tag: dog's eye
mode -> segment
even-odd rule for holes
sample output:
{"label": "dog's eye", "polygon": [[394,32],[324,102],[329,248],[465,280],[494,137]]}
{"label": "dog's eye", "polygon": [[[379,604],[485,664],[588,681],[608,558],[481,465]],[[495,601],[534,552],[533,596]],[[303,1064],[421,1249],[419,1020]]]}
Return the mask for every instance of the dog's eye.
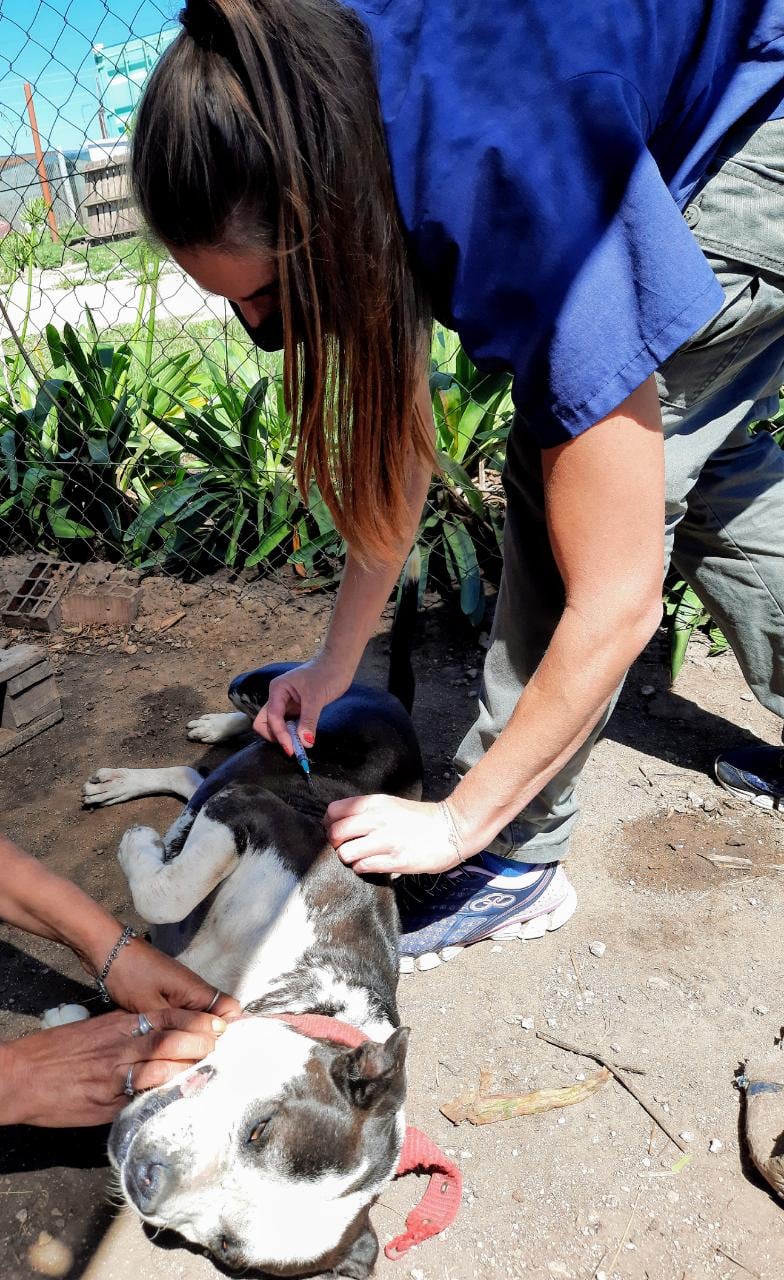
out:
{"label": "dog's eye", "polygon": [[269,1115],[256,1121],[248,1135],[246,1140],[247,1144],[258,1142],[263,1137],[271,1119]]}

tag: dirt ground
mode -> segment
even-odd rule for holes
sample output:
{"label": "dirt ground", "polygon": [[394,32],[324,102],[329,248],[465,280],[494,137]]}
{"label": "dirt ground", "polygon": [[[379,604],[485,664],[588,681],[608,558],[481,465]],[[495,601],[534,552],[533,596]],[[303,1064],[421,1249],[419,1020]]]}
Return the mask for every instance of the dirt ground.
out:
{"label": "dirt ground", "polygon": [[[436,970],[401,979],[402,1018],[413,1028],[408,1115],[459,1161],[466,1182],[460,1219],[445,1235],[376,1270],[381,1280],[496,1280],[561,1277],[567,1280],[775,1279],[784,1274],[784,1211],[749,1167],[739,1136],[740,1105],[733,1074],[747,1056],[772,1053],[781,1025],[784,824],[779,816],[735,803],[713,785],[708,772],[717,749],[752,735],[774,743],[780,726],[750,698],[733,658],[710,659],[697,647],[670,693],[659,636],[632,671],[619,708],[581,783],[583,813],[569,867],[579,895],[579,910],[567,927],[541,941],[482,945]],[[183,725],[199,712],[223,709],[229,676],[266,660],[305,658],[323,634],[330,600],[298,593],[291,583],[244,582],[223,576],[193,587],[147,578],[139,620],[129,631],[70,630],[43,637],[57,671],[65,715],[62,723],[0,760],[3,830],[128,921],[134,918],[114,854],[122,831],[133,820],[164,828],[178,811],[172,799],[149,799],[92,813],[80,809],[79,785],[96,767],[210,763],[223,753],[186,742]],[[151,1243],[136,1220],[109,1205],[104,1131],[46,1133],[15,1128],[0,1137],[0,1277],[11,1280],[34,1276],[29,1251],[43,1231],[66,1246],[58,1274],[97,1280],[188,1280],[215,1275],[212,1265],[169,1239]],[[433,795],[448,787],[450,755],[474,712],[483,648],[458,615],[434,597],[426,602],[416,660],[418,695],[415,713]],[[595,1063],[550,1046],[525,1027],[529,1019],[548,1034],[646,1068],[634,1082],[694,1154],[688,1164],[632,1097],[613,1081],[571,1109],[480,1127],[451,1127],[438,1106],[476,1086],[483,1068],[503,1092],[566,1085],[594,1071]],[[92,997],[75,959],[62,949],[3,927],[0,931],[0,1037],[33,1031],[44,1007]],[[408,1177],[387,1190],[372,1214],[382,1244],[397,1232],[423,1187]],[[383,633],[370,646],[364,676],[383,681],[387,650]],[[24,562],[0,561],[0,586],[10,589]],[[749,858],[751,867],[735,869],[709,861],[712,855]],[[0,645],[30,637],[0,631]],[[601,959],[588,950],[595,940],[607,946]]]}

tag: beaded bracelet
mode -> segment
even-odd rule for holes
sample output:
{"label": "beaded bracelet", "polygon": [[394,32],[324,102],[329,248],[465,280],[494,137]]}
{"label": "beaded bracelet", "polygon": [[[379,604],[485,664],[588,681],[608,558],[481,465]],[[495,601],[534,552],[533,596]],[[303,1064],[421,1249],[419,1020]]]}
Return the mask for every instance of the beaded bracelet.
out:
{"label": "beaded bracelet", "polygon": [[111,997],[105,982],[110,969],[123,947],[138,936],[135,930],[126,924],[119,938],[110,951],[100,973],[96,978],[96,983],[101,995],[103,1002],[107,1004],[111,1003]]}

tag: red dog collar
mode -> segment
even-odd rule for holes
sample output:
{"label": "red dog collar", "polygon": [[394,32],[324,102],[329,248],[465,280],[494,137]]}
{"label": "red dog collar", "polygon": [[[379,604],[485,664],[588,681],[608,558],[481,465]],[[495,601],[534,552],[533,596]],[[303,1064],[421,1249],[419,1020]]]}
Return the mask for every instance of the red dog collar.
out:
{"label": "red dog collar", "polygon": [[[395,1177],[411,1172],[430,1173],[430,1181],[420,1203],[410,1212],[406,1220],[406,1231],[389,1242],[383,1251],[388,1258],[398,1260],[412,1247],[440,1233],[454,1221],[459,1210],[462,1191],[462,1178],[459,1170],[422,1131],[407,1125]],[[277,1014],[272,1016],[284,1021],[294,1029],[315,1040],[328,1040],[354,1049],[370,1038],[355,1027],[332,1017],[314,1014]]]}

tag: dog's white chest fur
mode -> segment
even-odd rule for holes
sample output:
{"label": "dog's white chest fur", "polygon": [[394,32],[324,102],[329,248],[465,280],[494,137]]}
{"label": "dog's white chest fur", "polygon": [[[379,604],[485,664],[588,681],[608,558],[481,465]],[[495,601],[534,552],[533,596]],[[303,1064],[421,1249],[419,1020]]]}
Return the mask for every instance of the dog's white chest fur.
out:
{"label": "dog's white chest fur", "polygon": [[193,942],[178,958],[212,985],[231,993],[243,1004],[261,997],[274,988],[277,981],[296,967],[315,939],[315,933],[298,879],[283,863],[272,846],[259,851],[248,846],[234,870],[220,886],[203,924]]}

